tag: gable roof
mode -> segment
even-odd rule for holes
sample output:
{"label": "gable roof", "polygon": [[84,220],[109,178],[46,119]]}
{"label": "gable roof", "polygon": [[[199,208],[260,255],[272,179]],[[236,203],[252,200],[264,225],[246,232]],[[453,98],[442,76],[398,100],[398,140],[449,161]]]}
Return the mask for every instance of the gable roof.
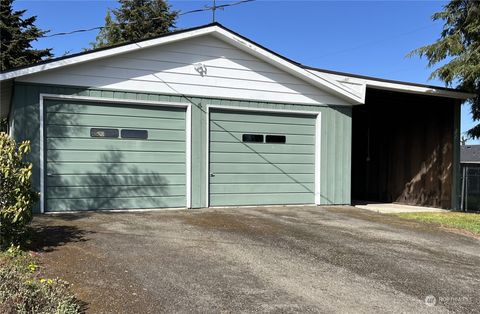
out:
{"label": "gable roof", "polygon": [[89,51],[68,56],[44,61],[40,63],[20,68],[12,69],[8,71],[0,73],[0,81],[3,81],[19,77],[44,71],[56,69],[75,64],[79,64],[143,49],[209,34],[234,46],[278,68],[307,82],[316,87],[326,91],[352,104],[360,104],[364,103],[365,97],[365,90],[360,91],[352,89],[332,79],[326,75],[312,73],[299,64],[276,53],[230,30],[218,23],[213,23],[202,26],[165,34],[152,38]]}
{"label": "gable roof", "polygon": [[4,84],[9,80],[31,74],[98,59],[186,39],[203,35],[210,34],[235,46],[308,82],[313,85],[325,90],[353,104],[364,104],[366,88],[382,89],[410,93],[424,94],[465,100],[475,95],[456,89],[380,78],[322,69],[304,65],[281,55],[215,22],[208,24],[164,34],[151,38],[100,48],[44,61],[31,65],[11,69],[0,73],[0,81]]}

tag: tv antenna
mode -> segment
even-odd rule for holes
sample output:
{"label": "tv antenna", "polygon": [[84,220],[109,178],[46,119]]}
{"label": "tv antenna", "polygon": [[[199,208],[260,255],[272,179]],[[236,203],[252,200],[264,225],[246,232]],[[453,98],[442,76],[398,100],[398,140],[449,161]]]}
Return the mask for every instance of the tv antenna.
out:
{"label": "tv antenna", "polygon": [[206,9],[212,11],[212,22],[216,22],[216,12],[218,9],[222,9],[222,10],[226,7],[238,5],[249,2],[252,2],[256,0],[245,0],[234,2],[235,3],[217,5],[216,2],[216,0],[213,0],[213,5],[211,6],[206,6]]}

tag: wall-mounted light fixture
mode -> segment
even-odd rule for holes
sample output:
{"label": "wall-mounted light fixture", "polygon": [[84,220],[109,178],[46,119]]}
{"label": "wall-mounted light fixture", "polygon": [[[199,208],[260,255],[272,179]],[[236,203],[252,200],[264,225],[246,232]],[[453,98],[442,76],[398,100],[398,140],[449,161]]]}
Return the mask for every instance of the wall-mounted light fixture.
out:
{"label": "wall-mounted light fixture", "polygon": [[206,75],[207,73],[207,67],[202,63],[196,63],[194,64],[193,64],[195,71],[197,71],[202,77]]}

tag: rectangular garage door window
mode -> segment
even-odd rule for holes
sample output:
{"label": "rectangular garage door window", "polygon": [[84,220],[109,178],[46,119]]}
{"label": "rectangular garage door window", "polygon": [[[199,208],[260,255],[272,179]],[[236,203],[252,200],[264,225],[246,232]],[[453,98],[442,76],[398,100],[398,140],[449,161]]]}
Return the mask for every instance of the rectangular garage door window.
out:
{"label": "rectangular garage door window", "polygon": [[286,136],[280,135],[266,135],[266,143],[278,143],[282,144],[286,143]]}
{"label": "rectangular garage door window", "polygon": [[148,139],[148,131],[146,130],[134,130],[122,129],[121,132],[121,136],[122,138],[135,139]]}
{"label": "rectangular garage door window", "polygon": [[242,141],[244,142],[259,143],[263,143],[263,139],[264,137],[263,135],[253,134],[243,134],[242,137]]}
{"label": "rectangular garage door window", "polygon": [[118,138],[119,134],[119,133],[118,129],[114,129],[96,128],[91,128],[90,131],[90,135],[91,137],[110,138]]}

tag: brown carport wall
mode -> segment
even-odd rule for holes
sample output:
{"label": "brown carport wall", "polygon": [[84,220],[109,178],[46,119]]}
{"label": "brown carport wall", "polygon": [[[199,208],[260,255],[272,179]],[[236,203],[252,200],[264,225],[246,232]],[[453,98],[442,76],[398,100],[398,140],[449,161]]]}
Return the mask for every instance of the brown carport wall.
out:
{"label": "brown carport wall", "polygon": [[458,100],[433,96],[379,90],[368,88],[366,96],[366,104],[353,108],[352,167],[352,200],[382,202],[396,202],[405,204],[446,208],[458,208],[459,146],[460,104]]}

